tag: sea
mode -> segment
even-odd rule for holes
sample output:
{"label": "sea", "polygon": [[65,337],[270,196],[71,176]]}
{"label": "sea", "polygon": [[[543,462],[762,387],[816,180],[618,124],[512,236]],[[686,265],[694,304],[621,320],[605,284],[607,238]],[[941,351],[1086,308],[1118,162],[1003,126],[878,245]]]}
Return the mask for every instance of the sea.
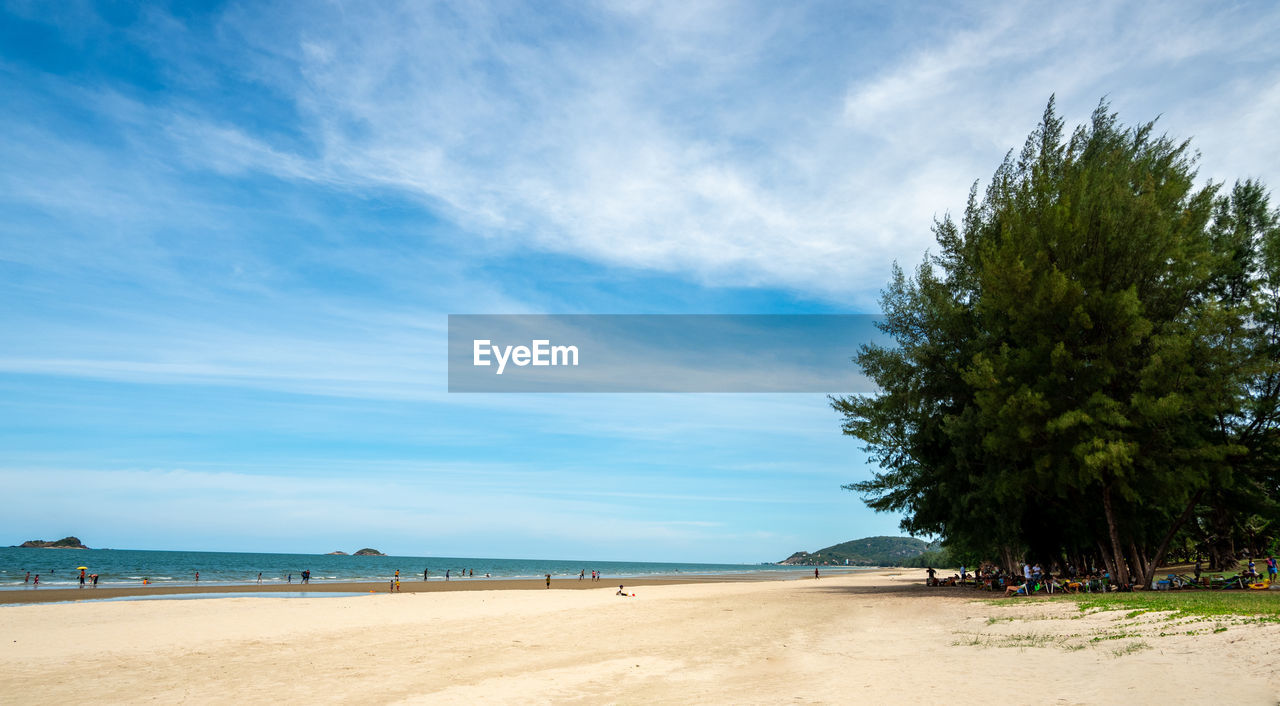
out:
{"label": "sea", "polygon": [[389,580],[398,569],[403,580],[421,580],[425,569],[429,581],[444,581],[447,569],[454,578],[468,572],[469,580],[539,578],[549,573],[555,578],[576,577],[581,572],[599,571],[605,579],[656,576],[702,575],[723,576],[754,574],[767,578],[786,579],[812,575],[813,567],[754,564],[681,563],[397,556],[361,556],[302,554],[91,549],[11,548],[0,548],[0,590],[19,590],[32,587],[23,579],[39,574],[41,588],[78,586],[79,566],[87,567],[86,574],[99,574],[99,586],[137,586],[145,579],[151,584],[186,585],[256,585],[260,573],[263,584],[299,584],[302,570],[310,570],[312,582],[356,582]]}

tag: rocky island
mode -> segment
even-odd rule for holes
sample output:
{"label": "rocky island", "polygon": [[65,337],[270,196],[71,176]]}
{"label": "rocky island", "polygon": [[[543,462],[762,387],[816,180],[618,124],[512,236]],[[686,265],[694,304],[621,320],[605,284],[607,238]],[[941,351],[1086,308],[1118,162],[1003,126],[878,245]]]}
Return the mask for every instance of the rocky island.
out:
{"label": "rocky island", "polygon": [[17,546],[25,548],[58,548],[81,549],[90,549],[74,536],[69,536],[62,539],[54,541],[36,540],[29,540]]}
{"label": "rocky island", "polygon": [[387,556],[379,551],[375,549],[369,548],[363,548],[353,553],[353,556]]}

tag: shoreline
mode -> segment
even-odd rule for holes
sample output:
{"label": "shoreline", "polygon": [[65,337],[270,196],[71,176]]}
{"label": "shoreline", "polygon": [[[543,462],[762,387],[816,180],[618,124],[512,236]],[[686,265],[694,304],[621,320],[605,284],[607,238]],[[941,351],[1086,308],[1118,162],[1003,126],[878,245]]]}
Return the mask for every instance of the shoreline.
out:
{"label": "shoreline", "polygon": [[[389,594],[390,580],[345,582],[341,581],[249,584],[231,583],[152,584],[145,586],[127,586],[20,588],[0,590],[0,606],[49,603],[88,602],[107,599],[190,594],[299,593],[313,593],[320,597],[327,593],[358,593]],[[578,590],[612,588],[620,584],[626,586],[650,586],[717,583],[780,582],[814,580],[807,574],[797,576],[781,575],[776,572],[756,572],[741,574],[688,574],[639,577],[608,577],[598,580],[552,577],[550,590]],[[545,578],[469,578],[446,581],[438,580],[402,579],[400,593],[446,593],[468,591],[547,590]],[[854,571],[833,571],[828,576],[850,575]]]}

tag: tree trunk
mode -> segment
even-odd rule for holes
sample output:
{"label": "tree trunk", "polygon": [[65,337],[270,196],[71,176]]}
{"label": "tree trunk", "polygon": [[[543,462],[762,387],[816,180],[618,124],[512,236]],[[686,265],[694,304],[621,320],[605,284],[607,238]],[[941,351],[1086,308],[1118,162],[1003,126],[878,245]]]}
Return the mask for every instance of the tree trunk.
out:
{"label": "tree trunk", "polygon": [[[1128,555],[1132,578],[1138,579],[1146,574],[1146,567],[1143,561],[1143,556],[1139,551],[1134,541],[1131,539],[1128,546],[1129,551]],[[1145,588],[1149,586],[1142,586]]]}
{"label": "tree trunk", "polygon": [[1205,491],[1202,489],[1194,494],[1183,511],[1166,532],[1150,561],[1147,569],[1144,573],[1144,584],[1150,586],[1154,579],[1154,575],[1165,555],[1171,540],[1180,529],[1193,515],[1195,508]]}
{"label": "tree trunk", "polygon": [[1104,512],[1108,527],[1108,531],[1111,544],[1111,550],[1116,568],[1114,576],[1122,590],[1126,590],[1130,583],[1129,571],[1125,565],[1120,537],[1112,504],[1111,488],[1108,484],[1103,487],[1102,499]]}
{"label": "tree trunk", "polygon": [[1105,569],[1112,577],[1116,577],[1116,570],[1114,562],[1110,552],[1102,541],[1098,539],[1098,546]]}
{"label": "tree trunk", "polygon": [[1012,573],[1016,572],[1018,567],[1014,567],[1013,550],[1006,545],[1001,547],[1001,558],[1005,565],[1002,568],[1005,572]]}

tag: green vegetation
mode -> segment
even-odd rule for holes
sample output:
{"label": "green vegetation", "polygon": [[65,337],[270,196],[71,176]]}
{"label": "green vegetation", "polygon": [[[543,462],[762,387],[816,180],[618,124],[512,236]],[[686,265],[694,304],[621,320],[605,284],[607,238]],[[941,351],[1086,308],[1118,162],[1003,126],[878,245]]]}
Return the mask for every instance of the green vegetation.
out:
{"label": "green vegetation", "polygon": [[922,540],[909,537],[877,536],[848,541],[812,552],[797,552],[780,563],[799,565],[846,565],[873,566],[920,566],[919,558],[935,546]]}
{"label": "green vegetation", "polygon": [[[987,617],[983,626],[974,632],[961,632],[954,645],[1002,648],[1056,648],[1068,651],[1091,649],[1120,658],[1157,646],[1161,638],[1214,635],[1236,629],[1248,630],[1257,626],[1280,624],[1280,592],[1236,591],[1206,591],[1144,592],[1097,594],[1064,594],[1012,600],[994,599],[984,603],[1009,609],[1010,614]],[[1045,610],[1046,603],[1076,604],[1079,613],[1067,616],[1056,610]]]}
{"label": "green vegetation", "polygon": [[1193,616],[1211,618],[1237,616],[1258,618],[1260,622],[1280,622],[1280,592],[1264,591],[1202,591],[1151,591],[1127,593],[1093,594],[1077,594],[1063,597],[1077,603],[1082,611],[1097,610],[1129,610],[1131,617],[1150,612],[1170,612],[1173,617]]}
{"label": "green vegetation", "polygon": [[1261,556],[1280,540],[1280,211],[1271,210],[1265,188],[1253,181],[1196,186],[1195,154],[1187,143],[1154,134],[1154,123],[1127,128],[1101,103],[1089,122],[1066,137],[1052,101],[1016,160],[1010,152],[980,199],[976,184],[960,222],[945,217],[933,227],[939,248],[909,277],[896,267],[883,297],[883,330],[895,340],[895,347],[865,346],[855,360],[882,393],[833,399],[845,433],[859,439],[880,470],[871,480],[847,486],[877,510],[904,514],[903,529],[910,534],[939,536],[951,552],[995,560],[1009,571],[1025,558],[1045,564],[1106,567],[1119,584],[1149,584],[1165,556],[1209,555],[1211,570],[1233,563],[1243,549]]}

